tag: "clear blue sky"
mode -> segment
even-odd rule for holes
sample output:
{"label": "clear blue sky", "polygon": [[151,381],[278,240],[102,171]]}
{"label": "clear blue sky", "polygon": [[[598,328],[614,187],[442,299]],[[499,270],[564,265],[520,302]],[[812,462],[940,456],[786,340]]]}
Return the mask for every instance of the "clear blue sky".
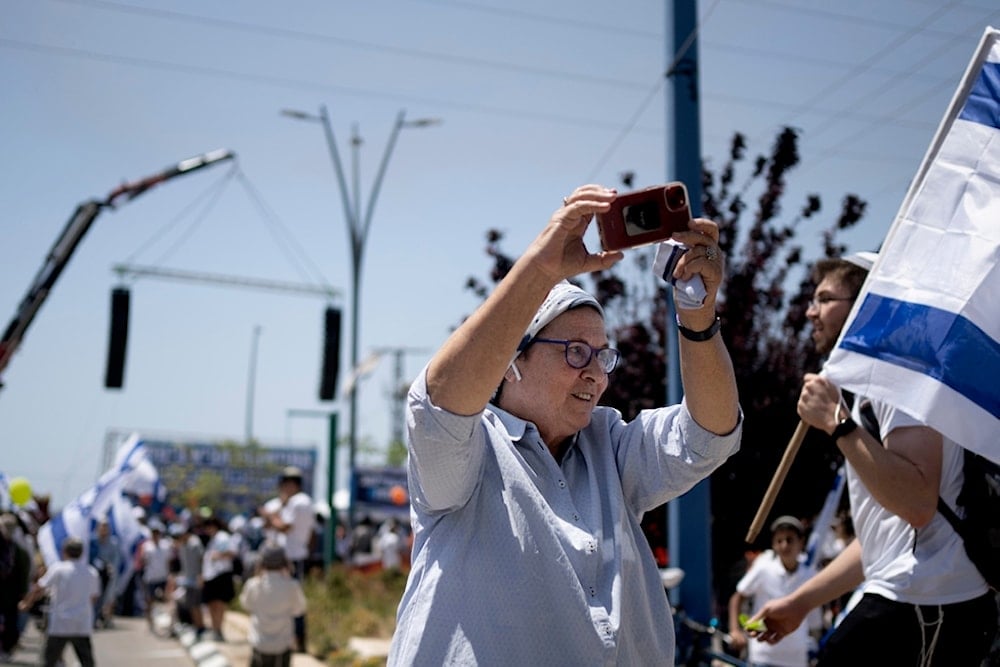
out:
{"label": "clear blue sky", "polygon": [[[222,147],[237,152],[240,180],[227,163],[169,182],[97,219],[3,375],[0,396],[0,469],[65,503],[96,479],[107,430],[127,428],[200,437],[242,439],[245,430],[248,368],[254,327],[260,325],[253,434],[268,444],[286,440],[325,447],[325,421],[287,416],[290,409],[340,409],[346,433],[347,402],[317,402],[323,302],[316,298],[147,279],[134,282],[125,386],[120,392],[103,388],[113,264],[121,262],[294,282],[326,282],[347,292],[351,278],[341,200],[320,126],[279,116],[282,107],[311,111],[326,103],[347,164],[352,123],[361,128],[360,181],[365,201],[395,115],[442,118],[443,125],[401,133],[375,210],[362,279],[361,355],[379,346],[426,349],[404,357],[407,381],[477,301],[462,286],[469,275],[485,276],[484,232],[493,226],[507,231],[506,250],[518,255],[573,186],[590,181],[618,185],[620,171],[634,170],[638,186],[666,180],[664,25],[669,2],[386,0],[347,2],[5,0],[0,25],[0,142],[4,156],[0,250],[0,327],[6,325],[75,205],[191,156]],[[793,212],[812,191],[824,197],[823,228],[846,192],[870,202],[864,223],[844,238],[856,250],[879,245],[986,25],[1000,23],[996,0],[869,0],[703,0],[699,3],[703,156],[718,165],[734,130],[746,133],[752,152],[766,151],[781,125],[800,128],[803,165],[792,176],[786,206]],[[393,369],[389,358],[361,386],[359,436],[381,445],[389,439]],[[294,260],[274,239],[280,228],[303,250]],[[345,367],[349,348],[345,298]]]}

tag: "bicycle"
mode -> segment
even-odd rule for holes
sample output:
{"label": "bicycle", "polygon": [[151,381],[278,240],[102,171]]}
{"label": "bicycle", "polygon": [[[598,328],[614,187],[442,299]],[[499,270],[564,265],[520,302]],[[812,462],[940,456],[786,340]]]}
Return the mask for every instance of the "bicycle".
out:
{"label": "bicycle", "polygon": [[[689,617],[681,607],[671,606],[675,638],[675,665],[682,665],[686,667],[716,667],[720,665],[730,665],[734,667],[747,667],[747,663],[724,652],[722,645],[731,643],[732,637],[717,627],[718,620],[713,618],[708,624],[701,623]],[[679,568],[665,568],[660,571],[662,583],[667,592],[681,583],[685,573]]]}
{"label": "bicycle", "polygon": [[673,613],[675,627],[676,649],[675,664],[690,667],[729,665],[736,667],[746,667],[747,663],[737,657],[727,654],[721,645],[731,643],[731,636],[717,627],[717,619],[712,618],[708,625],[691,619],[681,608],[674,608]]}

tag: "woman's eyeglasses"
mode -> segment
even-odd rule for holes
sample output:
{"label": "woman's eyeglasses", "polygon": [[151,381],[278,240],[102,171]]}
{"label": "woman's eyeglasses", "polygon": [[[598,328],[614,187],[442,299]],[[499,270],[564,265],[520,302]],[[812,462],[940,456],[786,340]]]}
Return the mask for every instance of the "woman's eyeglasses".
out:
{"label": "woman's eyeglasses", "polygon": [[601,369],[607,374],[611,373],[616,367],[620,358],[620,354],[618,350],[608,347],[597,349],[582,341],[577,341],[557,339],[535,338],[531,343],[546,343],[563,345],[566,363],[572,368],[581,369],[587,367],[595,356]]}

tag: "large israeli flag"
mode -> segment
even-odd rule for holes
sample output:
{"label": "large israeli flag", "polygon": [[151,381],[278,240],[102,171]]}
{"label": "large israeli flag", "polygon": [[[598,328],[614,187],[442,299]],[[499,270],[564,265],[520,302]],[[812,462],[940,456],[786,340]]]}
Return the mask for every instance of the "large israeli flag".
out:
{"label": "large israeli flag", "polygon": [[1000,464],[1000,199],[1000,31],[988,27],[907,194],[824,372],[834,383],[862,395],[888,401],[963,446]]}
{"label": "large israeli flag", "polygon": [[61,512],[53,517],[39,529],[37,541],[46,566],[59,561],[62,544],[67,537],[76,537],[84,542],[84,553],[88,553],[89,538],[93,524],[96,520],[107,515],[121,494],[123,485],[130,472],[136,468],[146,457],[145,446],[137,436],[133,436],[119,448],[114,465],[100,477],[96,484],[67,505]]}

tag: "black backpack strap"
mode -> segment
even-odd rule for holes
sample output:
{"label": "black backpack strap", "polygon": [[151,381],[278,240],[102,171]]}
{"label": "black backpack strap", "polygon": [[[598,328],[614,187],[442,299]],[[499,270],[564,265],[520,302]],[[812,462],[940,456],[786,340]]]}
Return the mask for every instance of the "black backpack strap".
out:
{"label": "black backpack strap", "polygon": [[862,425],[881,445],[882,441],[879,424],[870,400],[864,399],[859,404],[858,409]]}
{"label": "black backpack strap", "polygon": [[951,509],[939,495],[937,506],[938,511],[942,514],[960,537],[964,538],[964,531],[962,521],[957,515],[954,510]]}

